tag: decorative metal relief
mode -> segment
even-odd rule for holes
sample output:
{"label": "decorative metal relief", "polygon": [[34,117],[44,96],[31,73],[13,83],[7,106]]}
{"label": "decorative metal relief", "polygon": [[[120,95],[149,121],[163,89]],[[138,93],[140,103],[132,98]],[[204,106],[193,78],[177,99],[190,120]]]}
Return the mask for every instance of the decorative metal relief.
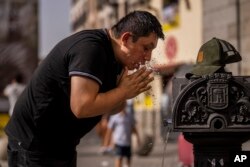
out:
{"label": "decorative metal relief", "polygon": [[178,96],[175,101],[173,109],[174,129],[178,131],[178,129],[189,131],[197,131],[206,129],[209,131],[219,130],[222,131],[232,130],[232,129],[236,130],[241,127],[250,130],[250,113],[249,90],[245,87],[245,83],[238,79],[233,78],[231,73],[215,73],[210,75],[204,76],[195,80],[191,82],[181,90]]}

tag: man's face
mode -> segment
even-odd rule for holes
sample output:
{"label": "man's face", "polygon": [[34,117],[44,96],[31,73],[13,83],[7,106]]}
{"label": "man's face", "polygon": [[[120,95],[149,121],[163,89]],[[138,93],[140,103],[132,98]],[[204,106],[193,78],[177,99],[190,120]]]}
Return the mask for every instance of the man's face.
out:
{"label": "man's face", "polygon": [[125,54],[124,65],[128,67],[129,71],[130,70],[138,69],[142,63],[142,65],[144,65],[146,61],[150,61],[151,59],[151,55],[153,50],[157,45],[158,38],[157,37],[155,33],[151,33],[150,35],[146,37],[142,37],[138,38],[138,40],[134,42],[133,42],[132,38],[133,36],[131,33],[127,40],[124,44],[124,48],[126,48],[122,50],[126,53]]}

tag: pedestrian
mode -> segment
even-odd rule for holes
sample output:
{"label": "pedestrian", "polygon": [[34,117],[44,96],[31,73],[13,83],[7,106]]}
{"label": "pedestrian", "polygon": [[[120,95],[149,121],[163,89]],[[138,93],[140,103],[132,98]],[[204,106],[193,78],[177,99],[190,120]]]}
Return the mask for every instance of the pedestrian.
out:
{"label": "pedestrian", "polygon": [[[29,167],[44,166],[76,167],[77,158],[76,147],[79,143],[81,138],[93,128],[100,120],[103,114],[113,114],[119,112],[126,101],[151,88],[149,84],[153,81],[152,70],[146,70],[146,68],[139,68],[141,64],[145,64],[145,62],[150,60],[152,51],[156,47],[159,38],[164,39],[161,25],[155,16],[145,11],[134,11],[125,16],[109,29],[102,29],[84,30],[74,34],[64,39],[56,45],[35,71],[29,83],[17,102],[12,116],[5,129],[9,140],[8,162],[10,167],[19,166],[25,166]],[[128,70],[133,70],[138,69],[133,73],[128,75]]]}
{"label": "pedestrian", "polygon": [[[103,136],[102,139],[102,145],[100,151],[101,154],[112,154],[113,148],[113,143],[109,136],[107,134],[108,129],[108,125],[109,119],[111,115],[104,115],[101,121],[99,122],[102,123],[102,128],[101,130],[100,128],[98,132],[102,131],[103,134],[101,135]],[[126,111],[128,112],[132,112],[130,113],[134,114],[133,99],[128,99],[126,102]],[[110,144],[107,144],[108,143]]]}
{"label": "pedestrian", "polygon": [[[109,136],[112,136],[112,140],[114,145],[115,157],[116,155],[115,162],[115,167],[122,167],[124,158],[126,159],[126,167],[130,167],[131,163],[131,158],[132,152],[131,154],[132,146],[131,141],[133,132],[137,136],[138,145],[140,145],[140,140],[138,132],[136,128],[136,123],[134,115],[128,107],[124,107],[121,112],[116,114],[112,116],[111,117],[108,124],[107,136],[108,140],[106,141],[110,141],[111,137]],[[106,144],[109,145],[109,142]]]}
{"label": "pedestrian", "polygon": [[25,85],[23,83],[23,79],[22,75],[18,73],[18,74],[15,75],[15,76],[11,81],[5,88],[4,91],[4,95],[8,98],[9,102],[9,115],[11,116],[13,112],[14,106],[18,98],[23,91],[25,87]]}

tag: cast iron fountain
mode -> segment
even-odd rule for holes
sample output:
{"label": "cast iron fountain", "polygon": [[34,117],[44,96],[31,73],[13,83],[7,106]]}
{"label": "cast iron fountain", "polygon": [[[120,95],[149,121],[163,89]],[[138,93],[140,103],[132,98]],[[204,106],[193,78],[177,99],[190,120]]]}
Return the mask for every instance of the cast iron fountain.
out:
{"label": "cast iron fountain", "polygon": [[[214,38],[202,46],[197,57],[197,63],[191,75],[187,73],[186,77],[175,77],[173,80],[173,98],[174,102],[173,109],[173,131],[179,132],[183,132],[185,139],[193,144],[194,160],[194,167],[228,167],[232,166],[234,160],[234,156],[241,153],[243,143],[250,139],[250,77],[246,76],[233,76],[231,72],[224,71],[224,65],[228,63],[226,59],[220,55],[226,52],[222,45],[227,43],[229,51],[234,51],[234,63],[242,58],[235,56],[239,56],[238,52],[228,42]],[[206,56],[217,57],[219,64],[216,64],[216,61],[206,60]],[[218,67],[215,71],[211,70],[204,70],[202,69],[212,65],[208,63]],[[209,51],[217,48],[217,52]],[[199,72],[195,71],[199,68]],[[216,44],[218,47],[214,48]]]}

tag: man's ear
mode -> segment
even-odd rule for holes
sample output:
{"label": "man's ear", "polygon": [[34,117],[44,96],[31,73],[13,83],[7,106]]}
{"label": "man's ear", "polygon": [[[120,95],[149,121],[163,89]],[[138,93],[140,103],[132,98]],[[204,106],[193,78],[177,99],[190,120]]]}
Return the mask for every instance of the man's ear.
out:
{"label": "man's ear", "polygon": [[121,41],[123,45],[126,45],[130,37],[132,37],[132,34],[130,32],[127,32],[123,33],[121,37]]}

